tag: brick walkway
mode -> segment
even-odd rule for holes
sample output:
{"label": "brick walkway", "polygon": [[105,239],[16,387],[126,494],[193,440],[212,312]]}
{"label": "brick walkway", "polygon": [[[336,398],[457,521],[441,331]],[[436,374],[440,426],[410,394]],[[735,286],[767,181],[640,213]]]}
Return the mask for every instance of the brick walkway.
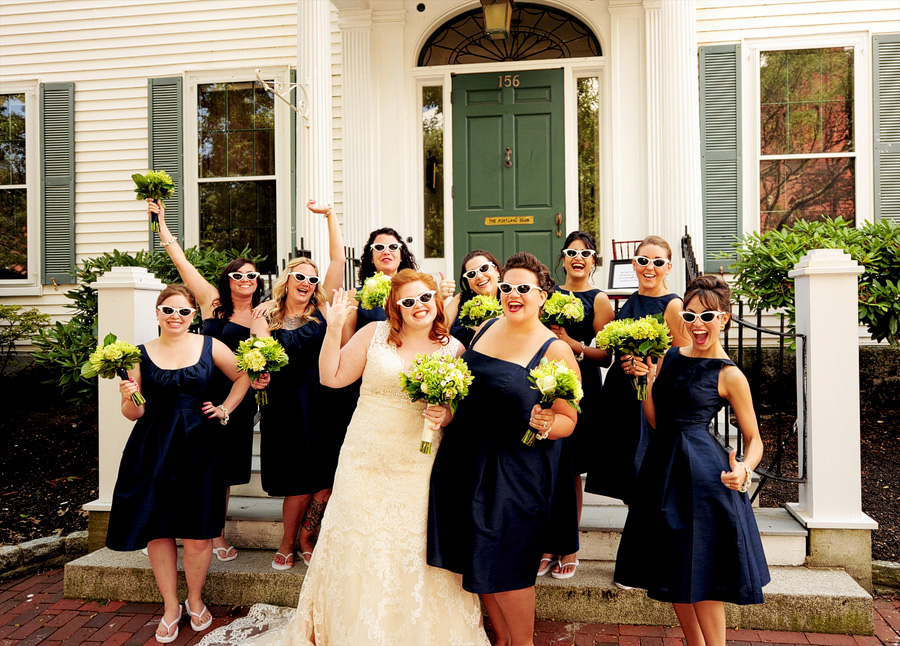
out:
{"label": "brick walkway", "polygon": [[[162,612],[162,604],[128,603],[117,601],[93,602],[63,598],[63,571],[59,569],[0,584],[0,646],[32,646],[39,643],[45,646],[151,646],[156,644],[154,634]],[[616,644],[623,646],[683,646],[680,628],[648,626],[581,624],[550,621],[537,621],[534,646],[566,645],[585,646]],[[728,632],[729,646],[796,644],[819,646],[900,646],[900,599],[891,600],[882,598],[875,601],[875,637],[768,631],[737,630]],[[213,607],[209,609],[214,615],[213,629],[246,613],[246,608]],[[194,644],[203,636],[189,629],[183,619],[179,636],[173,646]]]}

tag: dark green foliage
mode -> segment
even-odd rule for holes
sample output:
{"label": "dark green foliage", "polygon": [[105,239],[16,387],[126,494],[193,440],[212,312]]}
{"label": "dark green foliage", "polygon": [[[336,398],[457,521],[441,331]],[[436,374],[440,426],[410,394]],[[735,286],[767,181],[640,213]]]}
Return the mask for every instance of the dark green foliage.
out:
{"label": "dark green foliage", "polygon": [[[164,251],[125,253],[116,250],[98,257],[86,259],[77,272],[79,286],[67,292],[66,297],[72,300],[66,307],[76,310],[73,316],[67,323],[57,322],[54,326],[43,329],[33,337],[33,343],[39,349],[34,354],[36,362],[58,371],[60,391],[70,401],[81,404],[90,401],[96,393],[96,378],[85,379],[81,374],[81,368],[97,345],[97,323],[98,295],[92,284],[97,278],[115,266],[136,266],[145,268],[166,284],[182,282],[173,262]],[[249,249],[222,251],[193,248],[185,249],[187,259],[211,285],[217,285],[220,274],[230,261],[242,256],[257,265],[265,258],[251,253]]]}
{"label": "dark green foliage", "polygon": [[17,341],[28,339],[50,323],[50,316],[35,309],[23,310],[22,306],[16,305],[0,305],[0,334],[0,376],[4,373]]}
{"label": "dark green foliage", "polygon": [[747,301],[751,309],[782,309],[788,314],[792,332],[795,319],[794,282],[787,275],[809,250],[820,248],[841,248],[866,269],[859,279],[859,322],[865,325],[874,340],[900,346],[900,225],[885,219],[855,228],[842,219],[825,219],[817,221],[797,221],[792,227],[759,234],[750,234],[736,244],[737,258],[733,265],[735,275],[734,294]]}

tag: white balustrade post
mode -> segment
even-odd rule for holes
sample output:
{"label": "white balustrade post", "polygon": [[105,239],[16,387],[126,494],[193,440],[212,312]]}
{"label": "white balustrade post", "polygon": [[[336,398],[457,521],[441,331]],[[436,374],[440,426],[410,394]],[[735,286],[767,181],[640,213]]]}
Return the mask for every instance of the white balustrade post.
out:
{"label": "white balustrade post", "polygon": [[[297,171],[298,181],[297,206],[298,234],[303,236],[318,266],[320,275],[324,275],[330,262],[326,219],[307,210],[305,205],[308,199],[315,199],[319,204],[333,203],[333,147],[331,49],[331,0],[298,0],[298,40],[297,81],[304,86],[308,97],[309,121],[298,119],[298,140]],[[298,100],[304,93],[298,92]]]}
{"label": "white balustrade post", "polygon": [[[861,482],[859,391],[858,276],[865,270],[841,249],[817,249],[809,251],[788,275],[795,281],[796,330],[806,336],[807,353],[806,442],[798,447],[801,458],[805,457],[807,483],[799,486],[799,502],[787,504],[788,510],[810,530],[810,564],[845,567],[865,588],[871,588],[871,554],[870,531],[878,525],[862,511]],[[797,364],[798,384],[798,410],[802,413],[802,355],[798,352]]]}
{"label": "white balustrade post", "polygon": [[[158,337],[158,328],[154,310],[158,295],[166,286],[158,279],[142,267],[114,267],[97,279],[93,285],[98,294],[98,337],[101,343],[107,334],[112,333],[119,339],[138,345]],[[83,507],[91,513],[89,543],[92,550],[103,546],[105,542],[105,517],[110,508],[121,455],[134,423],[122,416],[120,406],[119,379],[98,379],[99,467],[98,498]],[[103,517],[103,521],[95,522],[96,517]]]}
{"label": "white balustrade post", "polygon": [[654,232],[664,237],[673,248],[673,269],[669,288],[678,293],[684,293],[684,264],[680,260],[680,241],[686,225],[693,238],[695,256],[702,258],[702,207],[699,121],[698,52],[696,38],[696,0],[665,0],[660,6],[660,80],[662,112],[660,142],[661,162],[659,186],[651,186],[649,190],[660,190],[661,230]]}

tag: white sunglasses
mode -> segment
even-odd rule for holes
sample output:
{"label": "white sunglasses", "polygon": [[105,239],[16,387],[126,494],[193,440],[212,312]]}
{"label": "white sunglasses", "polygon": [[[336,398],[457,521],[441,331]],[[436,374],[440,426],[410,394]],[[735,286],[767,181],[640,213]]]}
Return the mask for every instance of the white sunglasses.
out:
{"label": "white sunglasses", "polygon": [[710,323],[718,317],[727,313],[719,311],[709,310],[701,313],[697,313],[689,311],[682,311],[678,313],[686,323],[693,323],[698,317],[702,323]]}
{"label": "white sunglasses", "polygon": [[177,312],[180,316],[185,317],[193,316],[197,309],[187,307],[181,308],[175,308],[170,306],[162,305],[157,306],[157,310],[161,312],[164,316],[170,316]]}
{"label": "white sunglasses", "polygon": [[510,294],[515,289],[520,294],[524,295],[529,293],[533,290],[543,291],[543,289],[538,285],[526,283],[515,285],[508,283],[502,282],[497,285],[500,292],[504,294]]}
{"label": "white sunglasses", "polygon": [[307,281],[311,285],[315,285],[320,282],[320,278],[316,276],[308,276],[302,273],[298,272],[289,272],[289,274],[295,278],[298,282],[302,282]]}
{"label": "white sunglasses", "polygon": [[668,259],[660,258],[651,259],[644,256],[634,256],[635,262],[640,266],[646,266],[652,264],[657,268],[661,268],[672,262]]}
{"label": "white sunglasses", "polygon": [[228,275],[232,280],[239,281],[246,279],[250,280],[254,280],[260,276],[260,272],[252,271],[247,273],[235,272],[229,272]]}
{"label": "white sunglasses", "polygon": [[565,249],[561,252],[565,255],[570,258],[575,258],[580,255],[582,258],[586,259],[596,254],[595,250],[587,249],[578,250],[576,249]]}
{"label": "white sunglasses", "polygon": [[417,301],[425,304],[431,301],[436,294],[436,290],[430,290],[413,297],[408,297],[401,299],[395,302],[400,306],[408,309],[414,307]]}
{"label": "white sunglasses", "polygon": [[494,263],[488,262],[477,268],[478,269],[469,270],[463,273],[463,277],[470,280],[475,278],[477,274],[484,274],[488,272],[491,267],[495,267]]}
{"label": "white sunglasses", "polygon": [[393,252],[397,251],[402,248],[402,243],[391,243],[387,244],[379,243],[369,245],[371,249],[378,253],[382,253],[387,249]]}

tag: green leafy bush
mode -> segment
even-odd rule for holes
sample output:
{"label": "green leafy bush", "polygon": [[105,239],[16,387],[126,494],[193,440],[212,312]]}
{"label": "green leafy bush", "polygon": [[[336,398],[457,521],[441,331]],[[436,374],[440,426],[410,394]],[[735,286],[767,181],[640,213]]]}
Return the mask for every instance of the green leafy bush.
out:
{"label": "green leafy bush", "polygon": [[859,319],[876,341],[886,340],[892,345],[900,345],[900,225],[886,219],[854,228],[842,219],[824,219],[812,222],[800,220],[790,228],[774,230],[764,234],[753,233],[736,243],[737,258],[732,267],[735,279],[734,294],[746,300],[751,309],[782,309],[788,314],[792,331],[795,319],[794,282],[787,275],[809,250],[820,248],[841,248],[866,269],[859,279]]}
{"label": "green leafy bush", "polygon": [[[67,292],[65,296],[73,301],[65,306],[76,311],[71,319],[40,330],[32,339],[38,349],[34,354],[37,363],[55,369],[58,373],[60,392],[70,401],[82,403],[90,400],[96,393],[96,378],[83,378],[81,368],[97,345],[97,323],[98,295],[92,285],[97,278],[115,266],[136,266],[145,268],[166,284],[182,282],[173,262],[164,251],[125,253],[115,250],[100,256],[86,259],[77,271],[78,287]],[[194,247],[185,250],[186,258],[210,284],[216,285],[220,274],[228,263],[235,258],[243,257],[258,265],[265,257],[252,254],[248,248],[227,251],[203,250]]]}
{"label": "green leafy bush", "polygon": [[0,352],[2,356],[0,360],[0,376],[4,373],[17,341],[28,339],[50,323],[50,316],[35,309],[23,310],[22,306],[16,305],[0,305]]}

